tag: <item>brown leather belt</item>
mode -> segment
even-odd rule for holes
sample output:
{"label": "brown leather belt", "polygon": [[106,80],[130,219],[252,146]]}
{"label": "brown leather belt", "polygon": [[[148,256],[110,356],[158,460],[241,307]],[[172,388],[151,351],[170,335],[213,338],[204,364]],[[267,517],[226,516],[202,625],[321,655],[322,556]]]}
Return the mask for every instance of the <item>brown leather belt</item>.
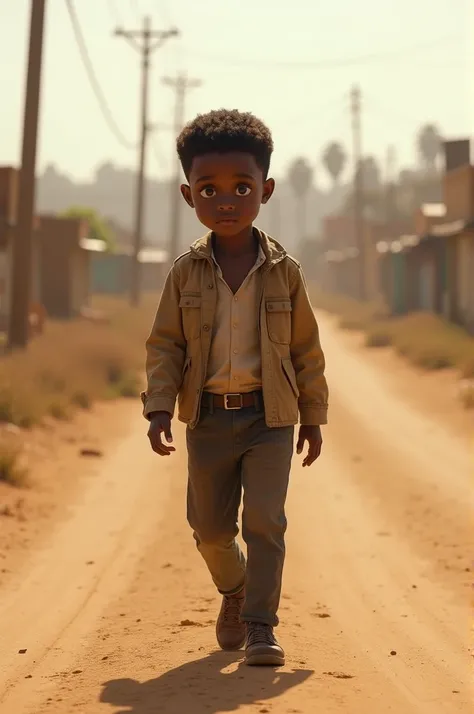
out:
{"label": "brown leather belt", "polygon": [[238,393],[233,393],[222,395],[218,395],[206,392],[203,395],[207,401],[208,405],[216,409],[233,410],[239,410],[243,408],[248,408],[254,406],[258,409],[263,405],[262,391],[255,391],[253,392],[240,394]]}

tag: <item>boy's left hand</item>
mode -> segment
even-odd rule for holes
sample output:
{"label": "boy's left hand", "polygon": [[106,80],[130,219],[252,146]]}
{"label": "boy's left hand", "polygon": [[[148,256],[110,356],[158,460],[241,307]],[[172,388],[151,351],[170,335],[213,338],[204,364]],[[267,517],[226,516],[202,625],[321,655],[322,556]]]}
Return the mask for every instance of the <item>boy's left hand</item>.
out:
{"label": "boy's left hand", "polygon": [[318,458],[321,455],[322,441],[321,427],[313,425],[301,425],[299,431],[297,446],[297,454],[301,454],[303,451],[305,442],[307,441],[309,446],[307,454],[303,461],[303,467],[311,466]]}

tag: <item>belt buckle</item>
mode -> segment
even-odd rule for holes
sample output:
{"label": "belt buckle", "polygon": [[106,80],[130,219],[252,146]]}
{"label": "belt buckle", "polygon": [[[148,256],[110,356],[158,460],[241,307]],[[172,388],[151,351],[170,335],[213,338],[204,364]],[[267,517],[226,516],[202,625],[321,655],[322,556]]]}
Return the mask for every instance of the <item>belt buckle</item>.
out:
{"label": "belt buckle", "polygon": [[[228,394],[224,394],[224,409],[227,410],[239,410],[243,408],[243,398],[242,394],[238,393],[232,393]],[[239,398],[240,402],[238,406],[229,406],[229,399],[231,399],[232,398]]]}

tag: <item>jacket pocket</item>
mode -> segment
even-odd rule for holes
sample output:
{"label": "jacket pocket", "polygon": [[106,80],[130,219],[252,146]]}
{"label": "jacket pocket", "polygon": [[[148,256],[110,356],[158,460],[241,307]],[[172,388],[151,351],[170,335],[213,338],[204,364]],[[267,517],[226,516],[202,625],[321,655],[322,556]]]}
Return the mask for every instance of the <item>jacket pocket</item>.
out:
{"label": "jacket pocket", "polygon": [[298,400],[299,394],[299,390],[297,384],[296,376],[294,368],[291,359],[287,358],[282,360],[282,368],[285,376],[295,396]]}
{"label": "jacket pocket", "polygon": [[268,334],[271,341],[281,344],[290,344],[291,340],[291,317],[292,307],[291,300],[287,298],[266,299],[266,314]]}
{"label": "jacket pocket", "polygon": [[201,330],[201,297],[192,295],[182,295],[180,299],[179,306],[181,310],[183,330],[186,340],[193,340],[199,338]]}

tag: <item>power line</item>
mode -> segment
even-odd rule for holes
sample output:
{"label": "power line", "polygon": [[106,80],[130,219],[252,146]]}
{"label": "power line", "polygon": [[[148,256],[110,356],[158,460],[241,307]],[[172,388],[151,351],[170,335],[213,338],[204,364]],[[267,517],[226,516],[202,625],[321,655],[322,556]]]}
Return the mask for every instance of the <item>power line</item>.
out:
{"label": "power line", "polygon": [[399,128],[400,125],[412,128],[418,126],[428,123],[429,119],[426,118],[427,113],[426,106],[422,109],[425,113],[425,118],[418,116],[408,114],[400,110],[398,106],[394,106],[388,105],[376,98],[369,95],[366,100],[366,106],[368,111],[367,116],[369,120],[377,122],[378,119],[382,125],[394,127]]}
{"label": "power line", "polygon": [[354,86],[351,91],[351,110],[353,165],[354,209],[354,223],[356,243],[358,250],[358,290],[360,299],[364,300],[366,296],[366,264],[365,233],[363,221],[363,201],[364,187],[363,183],[362,156],[361,97],[361,91],[358,86]]}
{"label": "power line", "polygon": [[129,149],[136,148],[136,144],[129,141],[122,132],[116,122],[98,80],[87,48],[79,21],[72,0],[65,0],[77,45],[90,83],[104,118],[110,129],[120,143],[125,147]]}
{"label": "power line", "polygon": [[358,55],[347,58],[338,58],[322,60],[283,61],[279,60],[264,60],[234,57],[226,55],[211,55],[198,50],[190,49],[186,52],[194,57],[225,64],[242,66],[249,65],[253,68],[259,67],[267,69],[320,69],[341,68],[358,64],[368,64],[385,60],[409,59],[408,55],[416,54],[425,50],[429,50],[459,39],[458,35],[449,35],[441,38],[402,49],[364,55]]}
{"label": "power line", "polygon": [[137,184],[135,216],[134,246],[130,288],[130,299],[132,306],[138,306],[141,293],[139,256],[142,244],[145,202],[145,167],[147,152],[147,146],[150,129],[148,117],[149,93],[149,84],[151,57],[154,51],[162,46],[167,39],[178,36],[178,29],[158,30],[152,30],[150,17],[145,16],[142,29],[134,30],[117,29],[115,34],[127,40],[139,52],[141,60],[141,133],[139,157],[139,167],[137,177]]}
{"label": "power line", "polygon": [[26,348],[29,340],[29,312],[32,286],[33,244],[33,218],[35,210],[35,186],[38,128],[41,88],[44,27],[46,0],[31,0],[29,45],[23,127],[22,153],[17,212],[17,223],[12,248],[10,310],[8,330],[8,343],[10,348]]}
{"label": "power line", "polygon": [[[185,121],[185,104],[187,92],[202,85],[201,80],[189,78],[185,74],[181,74],[174,78],[164,77],[162,82],[167,86],[172,88],[175,93],[175,104],[174,131],[177,136],[182,129]],[[181,171],[181,165],[178,156],[175,151],[175,171],[174,178],[172,182],[172,203],[169,246],[170,244],[170,259],[173,260],[178,256],[179,252],[181,217],[181,199],[179,190]]]}

